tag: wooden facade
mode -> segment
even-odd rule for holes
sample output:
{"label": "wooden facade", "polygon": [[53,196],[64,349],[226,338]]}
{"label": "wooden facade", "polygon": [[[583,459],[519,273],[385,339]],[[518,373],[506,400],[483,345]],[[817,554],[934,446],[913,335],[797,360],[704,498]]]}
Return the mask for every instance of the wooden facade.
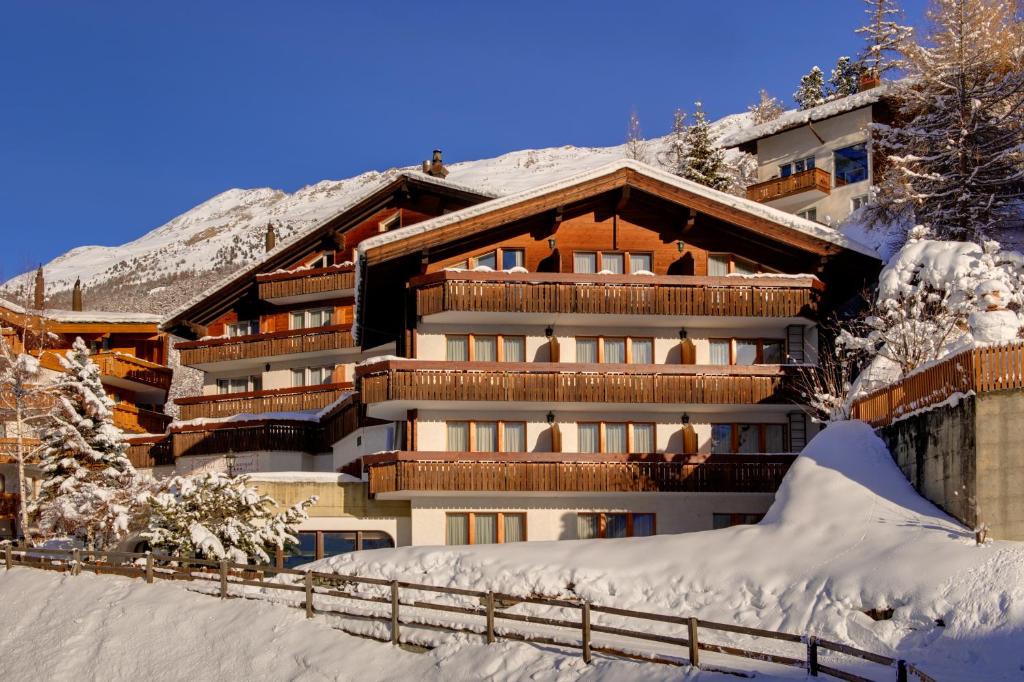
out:
{"label": "wooden facade", "polygon": [[258,414],[270,412],[300,412],[321,410],[337,400],[344,393],[352,389],[352,383],[336,383],[306,387],[265,390],[240,393],[232,393],[180,398],[176,400],[182,420],[228,417],[240,414]]}
{"label": "wooden facade", "polygon": [[344,267],[328,267],[313,269],[306,269],[255,275],[259,288],[259,298],[266,301],[285,298],[330,295],[339,295],[343,292],[354,290],[355,275],[353,266]]}
{"label": "wooden facade", "polygon": [[234,337],[177,343],[176,348],[180,354],[181,365],[197,366],[229,361],[273,358],[295,354],[348,349],[357,347],[352,335],[350,323],[309,329],[287,330]]}

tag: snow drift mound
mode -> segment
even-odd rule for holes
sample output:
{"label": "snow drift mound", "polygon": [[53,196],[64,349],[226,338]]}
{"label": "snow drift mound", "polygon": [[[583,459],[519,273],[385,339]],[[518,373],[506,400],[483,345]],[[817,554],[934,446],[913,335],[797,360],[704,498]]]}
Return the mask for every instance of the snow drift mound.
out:
{"label": "snow drift mound", "polygon": [[[907,658],[938,671],[971,670],[972,650],[989,642],[1002,649],[987,679],[1013,679],[1024,667],[1024,652],[1009,642],[1024,635],[1024,545],[999,542],[977,547],[972,533],[916,494],[894,463],[881,440],[862,422],[835,423],[815,437],[789,471],[766,518],[759,525],[696,533],[615,540],[562,541],[468,547],[412,547],[356,553],[325,559],[311,566],[317,570],[527,595],[583,597],[600,604],[684,615],[798,633],[807,632]],[[863,610],[893,608],[892,619],[874,622]]]}

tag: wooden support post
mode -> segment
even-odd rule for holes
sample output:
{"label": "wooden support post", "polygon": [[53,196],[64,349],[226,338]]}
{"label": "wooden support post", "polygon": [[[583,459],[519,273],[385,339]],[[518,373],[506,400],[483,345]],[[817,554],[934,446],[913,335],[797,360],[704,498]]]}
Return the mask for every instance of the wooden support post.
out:
{"label": "wooden support post", "polygon": [[492,591],[488,591],[486,598],[486,617],[487,643],[490,644],[495,642],[494,622],[494,595]]}
{"label": "wooden support post", "polygon": [[154,581],[154,574],[153,557],[151,552],[147,552],[146,559],[146,563],[145,572],[146,582],[152,584]]}
{"label": "wooden support post", "polygon": [[908,667],[906,661],[901,659],[897,661],[897,682],[908,682]]}
{"label": "wooden support post", "polygon": [[818,646],[816,636],[809,636],[807,643],[807,668],[810,676],[818,676],[819,672],[818,661]]}
{"label": "wooden support post", "polygon": [[586,664],[591,663],[591,626],[590,619],[591,615],[589,602],[585,601],[582,604],[581,624],[582,626],[582,637],[583,659]]}
{"label": "wooden support post", "polygon": [[226,560],[225,560],[221,560],[219,568],[220,574],[220,595],[221,599],[226,599],[228,596],[227,562]]}
{"label": "wooden support post", "polygon": [[192,580],[190,558],[188,554],[185,554],[183,562],[183,571],[186,576],[186,579],[190,581]]}
{"label": "wooden support post", "polygon": [[688,637],[689,657],[690,665],[695,668],[699,667],[698,621],[695,616],[688,619]]}
{"label": "wooden support post", "polygon": [[391,618],[391,642],[396,645],[399,644],[399,588],[397,579],[391,582],[391,605],[392,609]]}
{"label": "wooden support post", "polygon": [[312,572],[307,571],[304,576],[305,596],[305,602],[306,618],[314,618],[313,599],[313,579]]}
{"label": "wooden support post", "polygon": [[13,553],[11,544],[5,544],[5,556],[6,570],[10,570],[13,564]]}
{"label": "wooden support post", "polygon": [[73,551],[73,564],[71,572],[72,575],[79,575],[81,571],[81,553],[80,549],[76,548]]}

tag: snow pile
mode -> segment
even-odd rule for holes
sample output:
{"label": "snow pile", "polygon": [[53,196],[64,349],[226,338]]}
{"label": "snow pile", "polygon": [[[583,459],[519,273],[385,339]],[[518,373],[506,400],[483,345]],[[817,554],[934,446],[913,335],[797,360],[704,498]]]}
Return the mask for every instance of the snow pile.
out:
{"label": "snow pile", "polygon": [[[515,594],[581,597],[596,603],[799,633],[807,632],[914,661],[943,679],[977,676],[982,662],[988,680],[1017,679],[1024,666],[1024,653],[1017,643],[1024,634],[1024,544],[1003,542],[977,547],[972,534],[915,493],[871,428],[860,422],[839,422],[819,434],[794,463],[765,519],[759,525],[679,535],[615,540],[545,542],[469,547],[409,547],[336,556],[311,565],[316,569]],[[893,619],[874,622],[863,610],[894,608]]]}

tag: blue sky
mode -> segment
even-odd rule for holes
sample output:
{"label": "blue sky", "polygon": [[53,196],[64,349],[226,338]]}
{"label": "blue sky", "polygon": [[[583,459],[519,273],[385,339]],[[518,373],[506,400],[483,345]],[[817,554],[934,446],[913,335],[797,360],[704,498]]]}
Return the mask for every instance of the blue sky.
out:
{"label": "blue sky", "polygon": [[[636,107],[647,137],[667,131],[674,109],[701,99],[712,118],[745,109],[762,86],[789,104],[800,75],[817,63],[827,69],[839,54],[855,54],[862,42],[852,31],[864,20],[862,0],[689,1],[399,2],[262,1],[174,2],[59,2],[52,0],[7,0],[0,25],[0,232],[0,280],[82,244],[123,244],[226,188],[268,186],[290,190],[324,179],[417,163],[439,146],[448,161],[484,158],[523,148],[565,145],[604,146],[622,143],[629,110]],[[902,0],[910,22],[919,23],[926,0]]]}

